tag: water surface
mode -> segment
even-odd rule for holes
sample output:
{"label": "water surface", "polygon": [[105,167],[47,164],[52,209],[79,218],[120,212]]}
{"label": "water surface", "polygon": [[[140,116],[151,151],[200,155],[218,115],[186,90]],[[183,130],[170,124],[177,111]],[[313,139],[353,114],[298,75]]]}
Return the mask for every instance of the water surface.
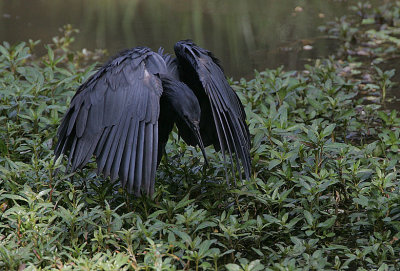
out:
{"label": "water surface", "polygon": [[[41,40],[45,43],[49,42],[53,36],[57,35],[60,27],[69,23],[80,30],[80,34],[76,37],[75,49],[83,49],[106,48],[111,56],[122,49],[143,45],[156,49],[160,46],[165,47],[167,52],[172,52],[174,43],[179,40],[190,38],[200,45],[212,51],[220,58],[228,76],[233,76],[236,80],[240,77],[252,77],[254,69],[274,68],[283,65],[288,69],[299,69],[310,59],[326,56],[335,50],[335,42],[325,39],[316,39],[320,34],[317,27],[328,20],[345,13],[352,1],[313,0],[191,0],[89,0],[1,0],[0,5],[0,41],[8,41],[13,43],[28,39]],[[304,45],[310,45],[313,49],[304,51]]]}

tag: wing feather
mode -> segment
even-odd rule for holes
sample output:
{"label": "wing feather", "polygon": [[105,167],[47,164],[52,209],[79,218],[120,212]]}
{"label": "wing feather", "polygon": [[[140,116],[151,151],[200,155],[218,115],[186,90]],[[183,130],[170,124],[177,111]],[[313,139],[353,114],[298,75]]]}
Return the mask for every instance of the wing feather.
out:
{"label": "wing feather", "polygon": [[111,179],[114,180],[118,177],[118,172],[120,168],[121,162],[123,156],[123,152],[125,148],[125,143],[126,143],[129,126],[130,119],[127,117],[125,117],[125,121],[124,125],[120,126],[122,127],[120,132],[118,146],[116,150],[111,172]]}
{"label": "wing feather", "polygon": [[114,139],[111,146],[110,145],[110,149],[106,164],[105,163],[104,172],[105,176],[109,176],[111,172],[111,169],[113,165],[116,158],[117,152],[118,147],[121,140],[123,140],[122,136],[123,134],[123,130],[125,129],[126,125],[126,119],[128,118],[127,114],[123,114],[119,122],[115,127],[116,132],[115,133]]}
{"label": "wing feather", "polygon": [[[156,122],[153,126],[153,133],[154,137],[153,142],[152,161],[151,171],[150,180],[154,180],[155,179],[156,171],[158,160],[158,123]],[[154,186],[155,182],[150,182],[150,186],[149,190],[152,191],[154,191]]]}
{"label": "wing feather", "polygon": [[[228,151],[231,161],[233,161],[232,153],[236,151],[236,146],[228,143],[230,143],[230,135],[232,138],[232,133],[229,126],[230,125],[226,125],[226,117],[224,111],[218,110],[218,107],[217,107],[214,102],[211,106],[213,111],[213,115],[217,115],[219,117],[214,120],[217,122],[217,127],[221,127],[222,128],[223,136],[219,137],[220,139],[220,145],[222,146],[226,146],[228,150]],[[212,96],[212,100],[219,101],[212,95],[214,94],[209,94]],[[234,171],[234,167],[232,163],[231,164],[232,171]],[[227,132],[228,129],[229,134]]]}
{"label": "wing feather", "polygon": [[[226,79],[222,67],[217,59],[208,51],[188,40],[178,42],[174,48],[177,58],[180,77],[183,81],[193,89],[201,104],[202,115],[206,116],[212,114],[214,121],[215,131],[209,127],[208,123],[200,122],[201,132],[202,136],[206,137],[205,142],[214,144],[216,148],[220,147],[224,157],[224,163],[226,163],[225,152],[227,151],[231,159],[231,165],[233,170],[233,158],[232,154],[235,153],[235,158],[239,173],[241,172],[239,163],[242,165],[246,178],[250,177],[251,164],[250,157],[250,136],[246,122],[246,117],[243,106],[240,101],[237,95],[232,89]],[[201,102],[206,98],[210,102]],[[211,136],[210,133],[216,133],[216,136]]]}
{"label": "wing feather", "polygon": [[119,176],[124,187],[138,195],[143,191],[149,194],[153,193],[157,160],[157,145],[158,135],[155,134],[160,110],[160,97],[162,93],[161,81],[158,74],[166,70],[165,63],[161,56],[144,47],[139,47],[123,52],[112,59],[83,84],[79,87],[63,120],[58,131],[59,140],[55,150],[56,157],[62,154],[68,154],[68,160],[72,170],[84,167],[94,154],[96,157],[98,174],[102,173],[114,180]]}
{"label": "wing feather", "polygon": [[134,130],[133,129],[134,134],[133,139],[133,146],[131,154],[131,156],[129,164],[129,173],[127,183],[123,183],[123,186],[127,185],[128,191],[131,192],[133,188],[134,184],[135,174],[136,162],[136,158],[138,150],[138,143],[139,129],[140,125],[139,123],[135,123]]}
{"label": "wing feather", "polygon": [[129,191],[131,191],[134,184],[134,186],[134,190],[136,195],[138,196],[140,191],[140,187],[142,186],[142,179],[143,159],[144,155],[143,155],[145,135],[145,123],[141,120],[139,127],[138,133],[137,150],[136,155],[135,172],[135,178],[136,182],[134,183],[135,184],[131,183],[129,185]]}
{"label": "wing feather", "polygon": [[133,151],[133,144],[135,133],[136,125],[136,121],[132,120],[131,119],[129,125],[128,129],[127,140],[125,144],[122,161],[121,160],[122,170],[119,171],[119,176],[123,187],[126,187],[126,184],[128,180],[129,174],[131,156]]}
{"label": "wing feather", "polygon": [[[74,138],[71,139],[73,142],[71,147],[69,156],[68,160],[73,164],[73,162],[75,159],[74,155],[75,151],[76,144],[78,140],[75,136]],[[73,168],[72,170],[74,170]]]}
{"label": "wing feather", "polygon": [[106,177],[108,176],[107,172],[105,169],[106,164],[109,159],[111,148],[114,142],[115,137],[117,130],[116,125],[112,126],[111,130],[108,136],[107,140],[104,145],[99,158],[100,158],[100,161],[97,162],[98,170],[98,174],[100,174],[102,172],[105,176]]}
{"label": "wing feather", "polygon": [[100,156],[101,152],[103,149],[104,145],[107,140],[109,133],[112,127],[105,127],[105,128],[101,134],[100,140],[97,142],[95,152],[94,150],[94,154],[98,159]]}
{"label": "wing feather", "polygon": [[[251,161],[248,160],[248,156],[243,152],[244,148],[239,147],[243,144],[247,144],[247,142],[248,142],[243,134],[243,122],[239,122],[232,121],[232,118],[228,115],[226,114],[227,110],[221,110],[222,114],[224,118],[224,124],[227,124],[226,127],[229,132],[229,137],[225,137],[231,142],[227,145],[233,145],[235,154],[236,154],[236,158],[238,170],[238,172],[240,172],[239,161],[239,156],[245,158],[245,163],[242,164],[247,164]],[[224,104],[226,105],[219,92],[214,92],[218,94],[214,98],[214,99],[219,105]],[[215,89],[217,87],[213,84],[212,84]],[[241,126],[242,127],[238,127],[238,122]],[[232,131],[236,131],[236,133],[234,132]]]}
{"label": "wing feather", "polygon": [[143,177],[144,183],[144,189],[147,194],[149,194],[150,190],[150,184],[152,168],[153,164],[152,165],[153,153],[153,124],[146,124],[145,129],[146,138],[145,136],[144,158],[143,169],[144,179]]}

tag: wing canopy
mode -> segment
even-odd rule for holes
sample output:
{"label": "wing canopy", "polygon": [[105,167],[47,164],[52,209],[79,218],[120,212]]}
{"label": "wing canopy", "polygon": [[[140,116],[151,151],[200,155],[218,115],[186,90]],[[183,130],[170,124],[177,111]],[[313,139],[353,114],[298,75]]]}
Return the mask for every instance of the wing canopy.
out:
{"label": "wing canopy", "polygon": [[[202,113],[200,126],[203,139],[206,145],[213,144],[217,149],[221,148],[225,158],[225,153],[227,150],[233,162],[233,155],[235,155],[239,173],[241,172],[239,159],[243,167],[246,178],[250,177],[251,162],[250,159],[250,136],[248,127],[245,121],[246,117],[243,106],[237,95],[232,89],[226,79],[222,67],[217,59],[208,51],[196,45],[190,40],[177,42],[174,48],[177,58],[180,77],[195,93],[200,103]],[[209,127],[212,122],[216,125],[213,127]]]}
{"label": "wing canopy", "polygon": [[165,62],[159,55],[144,47],[139,47],[121,53],[112,59],[82,85],[77,91],[65,116],[62,121],[57,134],[59,139],[55,151],[56,158],[62,154],[68,154],[68,161],[73,171],[86,165],[94,153],[96,157],[98,171],[114,180],[119,176],[123,186],[128,188],[129,192],[134,191],[137,196],[141,190],[148,194],[153,193],[157,162],[158,140],[158,120],[160,109],[160,97],[162,93],[162,86],[161,81],[157,74],[166,72]]}

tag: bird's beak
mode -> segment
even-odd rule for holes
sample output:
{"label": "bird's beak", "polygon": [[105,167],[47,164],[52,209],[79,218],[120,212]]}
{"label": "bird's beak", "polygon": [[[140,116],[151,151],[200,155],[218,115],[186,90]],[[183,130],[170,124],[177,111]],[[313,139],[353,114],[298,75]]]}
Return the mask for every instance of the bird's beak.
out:
{"label": "bird's beak", "polygon": [[204,157],[206,166],[208,166],[208,162],[205,151],[204,145],[201,137],[199,124],[195,122],[192,129],[197,139],[199,146]]}

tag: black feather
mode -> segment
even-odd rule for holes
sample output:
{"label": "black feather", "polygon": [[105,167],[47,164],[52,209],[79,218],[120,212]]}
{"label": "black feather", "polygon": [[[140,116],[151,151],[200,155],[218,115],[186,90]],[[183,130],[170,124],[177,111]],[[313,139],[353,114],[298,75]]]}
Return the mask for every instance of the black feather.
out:
{"label": "black feather", "polygon": [[[250,136],[247,125],[245,121],[246,118],[243,106],[235,93],[229,85],[223,72],[222,66],[218,60],[211,52],[199,47],[190,40],[186,40],[176,43],[174,48],[177,58],[180,78],[184,82],[193,90],[200,102],[202,114],[202,119],[204,115],[207,123],[200,123],[201,133],[204,138],[206,145],[213,144],[216,148],[220,147],[223,153],[223,155],[227,150],[233,164],[232,153],[235,153],[235,158],[241,162],[246,178],[250,178]],[[210,128],[209,122],[211,114],[213,116],[214,126]]]}
{"label": "black feather", "polygon": [[129,173],[127,183],[128,191],[132,193],[133,186],[135,182],[135,176],[136,162],[136,158],[138,150],[137,148],[138,144],[138,138],[140,123],[134,123],[133,130],[133,144],[130,161],[129,162]]}
{"label": "black feather", "polygon": [[[145,47],[140,47],[123,51],[109,61],[84,83],[79,87],[71,102],[70,108],[63,119],[57,134],[59,139],[55,151],[56,158],[62,154],[68,154],[72,171],[84,167],[94,153],[96,157],[98,173],[102,173],[106,176],[111,175],[111,180],[120,175],[122,185],[127,186],[131,190],[135,186],[135,193],[139,194],[142,181],[146,182],[148,195],[153,192],[150,184],[154,183],[153,165],[157,163],[157,158],[153,158],[153,153],[158,153],[154,149],[154,143],[150,139],[145,148],[151,152],[146,157],[147,161],[143,161],[144,151],[144,122],[148,123],[153,138],[158,139],[153,134],[153,128],[158,120],[160,109],[159,99],[162,93],[161,81],[158,74],[167,72],[165,61],[160,55]],[[139,122],[141,128],[138,136]],[[146,172],[141,174],[144,167]]]}
{"label": "black feather", "polygon": [[135,195],[139,196],[142,183],[143,164],[144,154],[144,148],[145,136],[144,138],[145,132],[145,124],[142,120],[139,125],[136,153],[135,172],[135,176],[134,185],[130,183],[129,187],[129,191],[132,191],[132,187],[134,187],[134,191]]}

